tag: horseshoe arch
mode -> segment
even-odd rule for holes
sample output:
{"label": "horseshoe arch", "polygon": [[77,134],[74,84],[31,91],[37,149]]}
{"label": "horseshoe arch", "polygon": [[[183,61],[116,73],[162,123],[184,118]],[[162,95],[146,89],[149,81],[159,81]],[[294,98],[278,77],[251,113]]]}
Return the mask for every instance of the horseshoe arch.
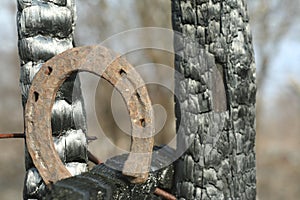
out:
{"label": "horseshoe arch", "polygon": [[35,165],[47,186],[48,185],[71,176],[70,172],[64,166],[56,152],[51,134],[51,112],[57,90],[71,73],[77,71],[87,71],[102,77],[114,86],[119,91],[126,103],[130,116],[132,128],[132,138],[131,151],[124,165],[122,172],[125,175],[131,177],[131,182],[136,183],[141,183],[147,180],[151,159],[153,144],[154,124],[151,102],[143,80],[130,64],[126,60],[107,48],[100,46],[88,46],[86,47],[79,47],[68,50],[54,57],[46,62],[35,76],[30,89],[28,99],[25,110],[25,130],[27,147]]}

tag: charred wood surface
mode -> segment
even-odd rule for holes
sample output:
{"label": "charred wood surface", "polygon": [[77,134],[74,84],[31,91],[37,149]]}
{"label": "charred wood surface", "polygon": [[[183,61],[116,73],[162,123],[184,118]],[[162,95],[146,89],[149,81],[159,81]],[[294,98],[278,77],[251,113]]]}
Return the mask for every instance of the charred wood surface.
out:
{"label": "charred wood surface", "polygon": [[107,160],[105,164],[96,165],[91,171],[81,175],[62,180],[53,185],[51,190],[48,193],[44,199],[48,200],[53,199],[58,200],[62,199],[75,200],[84,200],[89,199],[102,200],[125,200],[129,199],[136,200],[144,199],[149,200],[158,200],[163,198],[155,193],[156,188],[159,188],[170,193],[172,188],[174,171],[173,165],[167,165],[172,159],[174,152],[171,148],[165,147],[161,149],[160,147],[154,147],[149,177],[146,182],[142,184],[134,184],[129,181],[128,177],[124,176],[119,169],[122,169],[125,161],[126,161],[128,154],[117,156]]}
{"label": "charred wood surface", "polygon": [[[73,47],[73,37],[76,17],[75,10],[75,0],[18,0],[17,24],[18,28],[18,42],[21,70],[20,84],[22,95],[22,101],[24,108],[27,101],[28,93],[34,75],[39,70],[43,63],[55,55]],[[85,112],[81,92],[79,79],[76,79],[77,74],[73,74],[65,82],[56,95],[56,100],[52,112],[52,130],[54,143],[60,157],[73,176],[81,173],[87,171],[87,145],[86,134],[87,130],[85,116]],[[35,199],[43,197],[45,186],[26,149],[25,151],[26,163],[26,174],[24,186],[24,199]]]}
{"label": "charred wood surface", "polygon": [[188,151],[178,160],[175,169],[175,182],[174,189],[177,193],[178,198],[183,200],[194,199],[212,200],[229,199],[256,199],[255,139],[255,99],[256,93],[254,57],[252,40],[249,25],[249,18],[244,0],[172,0],[172,13],[173,29],[180,34],[174,36],[175,60],[175,69],[184,76],[175,76],[176,108],[178,144],[189,145]]}

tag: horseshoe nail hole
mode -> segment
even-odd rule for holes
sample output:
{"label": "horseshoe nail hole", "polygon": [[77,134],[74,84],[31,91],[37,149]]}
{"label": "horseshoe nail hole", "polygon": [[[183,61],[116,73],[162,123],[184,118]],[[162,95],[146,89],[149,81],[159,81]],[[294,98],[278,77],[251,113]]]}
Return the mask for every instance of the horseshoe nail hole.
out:
{"label": "horseshoe nail hole", "polygon": [[127,73],[122,69],[121,70],[120,68],[119,73],[122,77],[126,76]]}
{"label": "horseshoe nail hole", "polygon": [[147,126],[146,125],[145,119],[140,119],[140,125],[143,127]]}
{"label": "horseshoe nail hole", "polygon": [[138,100],[141,100],[141,97],[139,93],[137,91],[136,93],[136,98],[137,96]]}
{"label": "horseshoe nail hole", "polygon": [[45,70],[46,75],[51,75],[51,74],[53,70],[53,68],[49,66],[48,65],[46,72]]}
{"label": "horseshoe nail hole", "polygon": [[34,94],[34,101],[37,102],[39,98],[39,93],[35,91]]}

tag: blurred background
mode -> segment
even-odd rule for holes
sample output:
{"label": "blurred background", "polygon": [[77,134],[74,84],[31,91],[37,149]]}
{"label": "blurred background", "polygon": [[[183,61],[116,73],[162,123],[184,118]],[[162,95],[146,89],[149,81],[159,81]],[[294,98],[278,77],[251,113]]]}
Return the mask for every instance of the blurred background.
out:
{"label": "blurred background", "polygon": [[[257,135],[256,139],[257,165],[257,182],[259,199],[299,199],[300,193],[300,11],[300,2],[296,0],[250,0],[248,4],[252,28],[257,70],[258,93],[257,98]],[[160,41],[160,36],[142,37],[133,41],[122,40],[118,42],[107,39],[116,34],[131,29],[143,27],[161,27],[171,29],[171,12],[170,1],[162,0],[128,0],[124,1],[110,0],[77,0],[77,10],[78,16],[75,37],[77,46],[93,44],[99,44],[106,40],[108,46],[117,50],[134,42],[143,44],[148,42],[159,41],[168,48],[172,42],[172,38]],[[129,149],[130,141],[128,134],[128,119],[125,107],[119,95],[114,93],[112,87],[104,81],[91,75],[81,75],[88,118],[89,135],[97,136],[98,140],[90,144],[90,150],[103,160]],[[0,132],[23,132],[23,112],[19,84],[19,61],[17,49],[16,10],[16,1],[2,0],[0,10],[0,117]],[[175,133],[174,126],[173,99],[172,89],[173,85],[172,75],[167,72],[160,73],[158,67],[153,70],[141,69],[141,74],[144,79],[154,82],[164,82],[164,84],[149,84],[148,88],[153,104],[157,104],[156,109],[156,124],[158,132],[155,138],[156,144],[170,143]],[[22,194],[24,171],[24,145],[22,139],[0,140],[0,194],[2,200],[22,199]],[[148,49],[140,51],[127,53],[126,57],[135,67],[149,63],[156,63],[166,66],[173,67],[173,55],[168,52]],[[113,114],[119,115],[117,119],[113,119]]]}

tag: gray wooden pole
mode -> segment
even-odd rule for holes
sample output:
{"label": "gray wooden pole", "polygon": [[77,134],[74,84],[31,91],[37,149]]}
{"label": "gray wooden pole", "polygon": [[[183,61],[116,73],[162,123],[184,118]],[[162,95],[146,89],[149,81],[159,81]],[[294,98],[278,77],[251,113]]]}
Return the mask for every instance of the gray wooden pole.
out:
{"label": "gray wooden pole", "polygon": [[175,76],[176,109],[178,144],[185,146],[190,145],[188,149],[175,165],[175,183],[174,188],[179,199],[256,199],[255,133],[255,103],[256,99],[255,68],[253,48],[245,0],[172,0],[172,11],[173,29],[179,33],[174,39],[174,47],[176,52],[175,61],[175,67],[184,77]]}
{"label": "gray wooden pole", "polygon": [[[21,68],[20,87],[21,87],[23,107],[26,104],[28,91],[32,80],[35,74],[44,62],[55,55],[68,49],[73,47],[73,40],[76,15],[75,10],[75,0],[58,0],[54,1],[50,0],[38,0],[34,1],[24,0],[18,0],[18,10],[17,17],[18,35],[19,39],[18,43]],[[87,144],[86,135],[87,129],[86,125],[85,112],[80,87],[80,81],[76,80],[76,73],[66,81],[58,92],[52,112],[52,129],[55,146],[62,160],[73,176],[81,173],[87,171]],[[25,150],[26,164],[26,174],[24,186],[24,199],[39,199],[45,194],[45,186],[42,180],[32,162],[27,150]]]}

